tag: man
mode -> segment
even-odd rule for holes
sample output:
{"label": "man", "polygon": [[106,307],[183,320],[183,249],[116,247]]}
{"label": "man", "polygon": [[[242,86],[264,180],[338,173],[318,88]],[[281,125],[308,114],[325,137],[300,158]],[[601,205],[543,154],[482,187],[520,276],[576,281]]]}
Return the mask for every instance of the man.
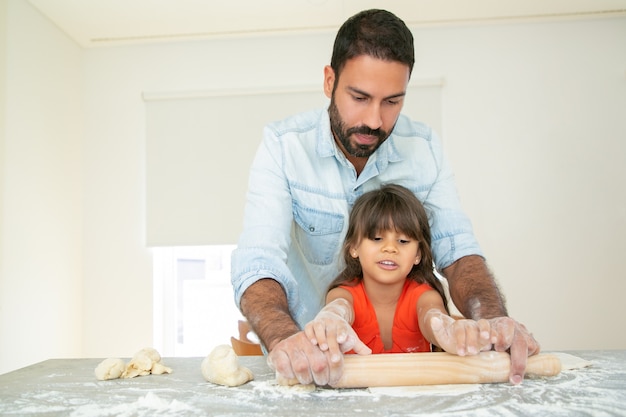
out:
{"label": "man", "polygon": [[[528,355],[539,353],[539,345],[523,325],[508,317],[502,296],[486,265],[472,231],[471,224],[461,209],[451,171],[444,157],[440,142],[431,129],[400,114],[414,62],[413,36],[407,26],[391,13],[381,10],[369,10],[357,14],[346,21],[337,34],[330,66],[324,67],[324,92],[330,99],[328,110],[307,112],[267,126],[251,170],[243,231],[232,261],[232,279],[236,301],[267,351],[269,365],[286,378],[297,378],[301,383],[334,384],[341,376],[343,360],[312,343],[301,330],[321,308],[328,284],[341,269],[339,252],[346,232],[349,211],[358,196],[385,183],[397,183],[413,191],[428,210],[432,232],[432,248],[436,266],[448,280],[453,301],[464,316],[476,319],[490,319],[492,347],[499,351],[511,350],[510,382],[517,384],[522,381]],[[351,337],[339,337],[342,351],[365,352],[363,343]]]}

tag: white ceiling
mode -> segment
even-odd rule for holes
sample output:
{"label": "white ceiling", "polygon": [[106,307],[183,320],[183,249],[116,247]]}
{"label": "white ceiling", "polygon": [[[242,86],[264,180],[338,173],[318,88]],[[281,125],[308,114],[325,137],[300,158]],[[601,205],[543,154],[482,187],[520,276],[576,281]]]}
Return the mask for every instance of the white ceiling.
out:
{"label": "white ceiling", "polygon": [[398,14],[409,26],[507,20],[512,19],[570,18],[585,16],[603,16],[626,15],[626,0],[385,0],[135,0],[27,0],[36,8],[79,44],[84,47],[90,47],[132,42],[149,42],[211,37],[242,36],[300,31],[316,31],[335,30],[348,17],[361,10],[369,8],[384,8]]}

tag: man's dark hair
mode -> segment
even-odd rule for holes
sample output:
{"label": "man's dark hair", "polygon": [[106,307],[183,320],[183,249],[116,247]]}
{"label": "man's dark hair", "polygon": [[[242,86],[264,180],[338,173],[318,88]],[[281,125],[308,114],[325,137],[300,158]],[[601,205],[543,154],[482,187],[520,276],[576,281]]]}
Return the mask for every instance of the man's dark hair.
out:
{"label": "man's dark hair", "polygon": [[335,41],[331,61],[331,66],[337,77],[348,60],[361,55],[368,55],[375,58],[387,61],[396,61],[406,64],[409,68],[409,75],[412,71],[414,63],[414,46],[412,34],[403,21],[392,13],[384,10],[372,9],[360,12],[347,20],[338,31]]}

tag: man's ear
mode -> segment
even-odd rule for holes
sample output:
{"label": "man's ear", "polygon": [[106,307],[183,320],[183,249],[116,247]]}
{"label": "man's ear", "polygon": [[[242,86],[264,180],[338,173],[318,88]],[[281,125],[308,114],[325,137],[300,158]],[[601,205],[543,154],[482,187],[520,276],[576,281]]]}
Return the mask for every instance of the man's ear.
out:
{"label": "man's ear", "polygon": [[335,73],[331,66],[329,65],[328,65],[324,67],[324,92],[327,97],[330,98],[332,97],[333,90],[335,82]]}

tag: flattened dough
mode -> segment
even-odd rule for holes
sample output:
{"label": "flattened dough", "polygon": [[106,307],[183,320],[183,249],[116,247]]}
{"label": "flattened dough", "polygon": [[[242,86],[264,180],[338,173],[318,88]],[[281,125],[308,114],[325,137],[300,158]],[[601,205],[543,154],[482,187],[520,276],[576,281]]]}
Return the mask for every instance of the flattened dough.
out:
{"label": "flattened dough", "polygon": [[249,369],[240,365],[238,357],[230,345],[219,345],[204,359],[201,365],[201,370],[203,377],[209,382],[230,387],[242,385],[253,379],[253,374]]}
{"label": "flattened dough", "polygon": [[576,356],[567,353],[561,352],[552,352],[550,353],[558,357],[561,363],[561,371],[565,371],[579,369],[591,366],[592,362]]}
{"label": "flattened dough", "polygon": [[481,384],[448,384],[444,385],[427,385],[405,386],[379,387],[369,387],[368,391],[374,394],[398,397],[410,397],[421,394],[426,395],[463,395],[480,389]]}
{"label": "flattened dough", "polygon": [[105,380],[116,379],[120,377],[124,371],[126,367],[125,363],[122,359],[116,358],[109,358],[104,360],[96,367],[95,371],[95,375],[98,380]]}

